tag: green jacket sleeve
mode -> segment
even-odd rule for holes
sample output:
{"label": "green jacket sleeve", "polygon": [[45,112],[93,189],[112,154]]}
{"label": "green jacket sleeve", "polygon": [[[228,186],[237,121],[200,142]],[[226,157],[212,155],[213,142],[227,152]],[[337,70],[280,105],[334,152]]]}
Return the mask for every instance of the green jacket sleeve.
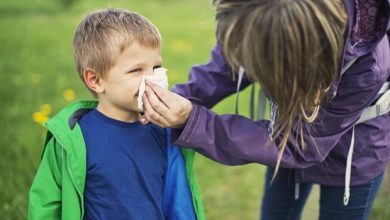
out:
{"label": "green jacket sleeve", "polygon": [[28,219],[30,220],[61,219],[61,193],[62,155],[62,148],[57,145],[55,139],[52,137],[47,141],[40,165],[38,169],[29,193],[28,210]]}

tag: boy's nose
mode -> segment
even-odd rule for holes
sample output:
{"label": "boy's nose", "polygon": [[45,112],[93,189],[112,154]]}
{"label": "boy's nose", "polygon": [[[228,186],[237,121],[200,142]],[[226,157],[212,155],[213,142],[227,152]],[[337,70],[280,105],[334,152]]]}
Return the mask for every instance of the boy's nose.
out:
{"label": "boy's nose", "polygon": [[153,75],[153,69],[152,69],[150,70],[149,70],[145,72],[145,76],[149,76]]}

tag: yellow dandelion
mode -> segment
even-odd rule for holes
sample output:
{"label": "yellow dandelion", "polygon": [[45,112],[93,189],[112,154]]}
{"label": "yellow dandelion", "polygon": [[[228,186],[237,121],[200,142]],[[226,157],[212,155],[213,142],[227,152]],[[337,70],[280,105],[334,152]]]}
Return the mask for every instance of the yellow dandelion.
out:
{"label": "yellow dandelion", "polygon": [[67,89],[67,91],[66,89],[63,95],[65,100],[69,101],[70,102],[74,100],[76,95],[75,91],[71,89]]}
{"label": "yellow dandelion", "polygon": [[35,112],[33,115],[33,120],[37,123],[43,126],[45,123],[49,118],[47,115],[41,112]]}
{"label": "yellow dandelion", "polygon": [[50,114],[52,110],[52,106],[49,104],[45,104],[41,106],[41,113],[45,115],[49,115]]}

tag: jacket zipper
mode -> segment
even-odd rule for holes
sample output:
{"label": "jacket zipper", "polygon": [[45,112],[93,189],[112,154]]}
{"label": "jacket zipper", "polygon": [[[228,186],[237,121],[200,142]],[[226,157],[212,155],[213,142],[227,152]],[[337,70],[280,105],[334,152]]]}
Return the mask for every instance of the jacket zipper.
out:
{"label": "jacket zipper", "polygon": [[66,153],[67,154],[66,157],[62,157],[66,159],[67,170],[71,178],[73,184],[78,194],[81,199],[81,218],[79,219],[83,220],[84,210],[83,204],[84,204],[83,200],[83,196],[81,194],[80,190],[78,188],[71,170],[70,167],[69,161],[67,157],[68,155],[68,153],[64,147],[64,143],[63,145],[56,137],[57,142],[61,145],[62,148]]}

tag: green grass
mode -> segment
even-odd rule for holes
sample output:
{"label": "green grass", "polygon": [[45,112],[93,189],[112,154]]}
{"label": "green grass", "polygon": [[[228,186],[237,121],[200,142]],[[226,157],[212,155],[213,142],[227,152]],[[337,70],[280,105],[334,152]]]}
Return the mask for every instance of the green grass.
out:
{"label": "green grass", "polygon": [[[32,120],[33,113],[41,110],[42,105],[49,104],[53,107],[50,116],[69,103],[62,97],[65,89],[74,89],[77,100],[92,98],[77,76],[73,62],[71,44],[74,30],[83,16],[91,10],[109,7],[121,7],[136,11],[147,17],[158,26],[163,37],[164,43],[163,53],[164,65],[169,71],[170,86],[187,80],[189,68],[194,64],[207,62],[209,53],[215,42],[214,33],[214,10],[209,0],[137,0],[96,1],[88,0],[78,1],[69,7],[63,7],[59,1],[39,0],[24,1],[20,0],[0,1],[0,40],[1,44],[0,53],[0,96],[1,100],[0,119],[2,127],[0,137],[0,215],[2,220],[26,219],[28,191],[39,163],[46,129]],[[258,219],[258,212],[260,204],[264,167],[256,164],[236,167],[223,166],[198,155],[195,166],[208,219]],[[374,208],[372,219],[388,219],[390,215],[386,206],[390,200],[387,193],[382,193]],[[316,219],[318,211],[318,190],[315,190],[306,208],[304,219]],[[217,113],[234,113],[234,97],[230,97],[214,108]],[[248,116],[248,90],[240,96],[240,112]]]}

